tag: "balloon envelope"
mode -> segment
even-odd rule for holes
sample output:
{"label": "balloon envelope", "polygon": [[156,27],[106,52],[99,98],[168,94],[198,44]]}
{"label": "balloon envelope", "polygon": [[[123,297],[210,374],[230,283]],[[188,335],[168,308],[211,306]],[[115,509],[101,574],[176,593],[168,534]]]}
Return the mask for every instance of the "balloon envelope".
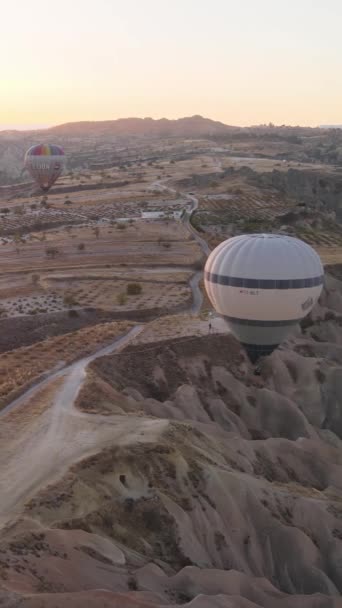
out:
{"label": "balloon envelope", "polygon": [[42,190],[48,191],[49,189],[62,173],[65,165],[65,155],[63,150],[60,146],[47,144],[33,146],[26,152],[25,159],[25,166],[28,170],[35,181],[38,183]]}
{"label": "balloon envelope", "polygon": [[317,302],[323,286],[324,270],[319,256],[309,245],[298,239],[284,235],[266,234],[251,234],[234,237],[223,242],[210,254],[206,263],[204,277],[207,294],[215,310],[225,318],[232,331],[245,347],[252,361],[257,360],[260,356],[270,354],[287,336],[296,324],[306,316]]}

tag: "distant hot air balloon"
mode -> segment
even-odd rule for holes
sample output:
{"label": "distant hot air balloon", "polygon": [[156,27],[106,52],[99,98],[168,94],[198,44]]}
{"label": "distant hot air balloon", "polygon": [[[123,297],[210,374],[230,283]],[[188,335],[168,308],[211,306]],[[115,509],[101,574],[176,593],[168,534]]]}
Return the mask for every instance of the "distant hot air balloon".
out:
{"label": "distant hot air balloon", "polygon": [[224,317],[233,333],[244,346],[252,362],[263,356],[270,354],[287,336],[296,324],[304,318],[312,309],[319,297],[323,286],[324,270],[319,256],[309,245],[298,239],[284,235],[266,234],[251,234],[238,236],[224,241],[210,254],[206,263],[204,276],[206,291],[214,309]]}
{"label": "distant hot air balloon", "polygon": [[39,185],[43,191],[48,191],[53,184],[62,173],[65,163],[65,155],[63,150],[59,145],[42,144],[33,146],[26,152],[25,159],[25,168],[27,168],[33,178]]}

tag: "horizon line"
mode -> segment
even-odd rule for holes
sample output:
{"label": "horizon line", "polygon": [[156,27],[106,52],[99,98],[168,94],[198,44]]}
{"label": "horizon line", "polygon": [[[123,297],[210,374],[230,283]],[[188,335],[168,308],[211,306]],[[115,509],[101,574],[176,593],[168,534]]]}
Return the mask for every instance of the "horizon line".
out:
{"label": "horizon line", "polygon": [[287,127],[292,128],[310,128],[314,129],[319,128],[342,128],[342,123],[329,123],[307,126],[302,126],[299,124],[285,124],[285,123],[277,125],[270,122],[266,123],[253,124],[241,126],[226,123],[220,120],[213,119],[196,114],[191,116],[183,116],[173,119],[169,119],[165,117],[159,118],[132,116],[93,120],[71,120],[64,122],[45,124],[47,123],[34,124],[30,123],[26,124],[22,124],[4,123],[0,124],[0,133],[8,131],[20,132],[39,131],[47,130],[51,128],[78,123],[91,123],[114,122],[121,120],[139,119],[142,120],[155,120],[153,121],[166,120],[175,121],[183,119],[190,118],[197,116],[215,122],[219,122],[227,126],[244,129],[247,128],[266,127],[275,128]]}

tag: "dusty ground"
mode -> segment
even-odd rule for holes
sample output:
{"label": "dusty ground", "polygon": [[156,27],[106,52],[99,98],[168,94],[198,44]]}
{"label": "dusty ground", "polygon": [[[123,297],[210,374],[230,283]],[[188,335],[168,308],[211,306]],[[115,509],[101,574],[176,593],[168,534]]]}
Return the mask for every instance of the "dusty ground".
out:
{"label": "dusty ground", "polygon": [[196,263],[201,257],[197,246],[179,222],[152,222],[146,221],[130,224],[123,230],[114,227],[106,229],[97,239],[92,229],[77,227],[70,229],[63,228],[57,231],[46,232],[41,235],[32,234],[31,238],[24,243],[3,245],[1,250],[2,258],[2,273],[16,272],[41,272],[47,268],[52,269],[75,267],[106,267],[106,265],[133,265],[137,267],[147,265],[183,265],[188,266]]}

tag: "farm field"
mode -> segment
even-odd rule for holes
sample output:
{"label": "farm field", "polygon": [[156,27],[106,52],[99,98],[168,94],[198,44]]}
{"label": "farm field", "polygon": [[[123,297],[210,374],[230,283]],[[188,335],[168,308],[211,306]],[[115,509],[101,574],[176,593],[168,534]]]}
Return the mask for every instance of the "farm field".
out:
{"label": "farm field", "polygon": [[0,354],[0,408],[6,404],[24,387],[35,381],[40,375],[47,371],[51,372],[66,365],[79,358],[89,355],[102,346],[110,343],[128,331],[133,324],[127,321],[101,324],[94,327],[86,328],[60,336],[48,338],[31,346],[18,348],[14,351]]}
{"label": "farm field", "polygon": [[[188,304],[192,295],[187,284],[197,265],[201,263],[202,255],[201,251],[184,226],[179,222],[171,220],[156,221],[138,220],[140,222],[105,226],[70,225],[42,232],[35,231],[24,237],[3,244],[1,248],[0,287],[0,316],[7,317],[30,314],[52,313],[79,307],[92,307],[104,310],[118,311],[177,307]],[[129,283],[138,283],[138,292],[129,294]]]}
{"label": "farm field", "polygon": [[47,269],[94,266],[105,267],[109,265],[158,266],[179,265],[189,266],[195,264],[201,257],[201,253],[197,245],[191,238],[182,225],[173,221],[166,223],[140,220],[138,224],[129,224],[124,228],[113,227],[101,228],[98,233],[90,227],[68,227],[42,233],[33,232],[27,239],[17,242],[4,244],[1,248],[1,266],[0,273],[4,273],[16,271],[37,272]]}

